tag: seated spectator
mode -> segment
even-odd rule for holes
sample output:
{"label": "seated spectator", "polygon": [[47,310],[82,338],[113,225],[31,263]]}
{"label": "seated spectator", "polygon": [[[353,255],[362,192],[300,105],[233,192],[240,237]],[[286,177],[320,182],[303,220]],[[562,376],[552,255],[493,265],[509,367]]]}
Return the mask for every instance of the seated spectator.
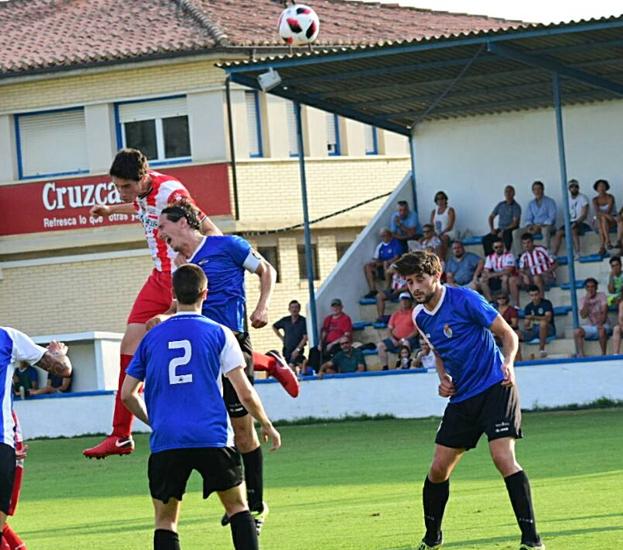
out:
{"label": "seated spectator", "polygon": [[388,370],[388,352],[393,353],[398,353],[401,346],[406,345],[411,349],[415,349],[417,345],[417,330],[413,322],[412,314],[413,304],[412,295],[408,292],[404,292],[400,294],[400,300],[399,309],[392,314],[388,322],[389,336],[377,344],[377,349],[382,370]]}
{"label": "seated spectator", "polygon": [[428,249],[439,256],[440,254],[440,248],[442,243],[439,237],[434,232],[434,227],[430,224],[425,224],[422,229],[423,235],[419,240],[409,240],[408,245],[409,251],[426,250]]}
{"label": "seated spectator", "polygon": [[524,324],[524,328],[520,333],[519,337],[521,341],[528,342],[537,338],[539,339],[539,350],[541,358],[547,357],[547,353],[545,349],[548,337],[556,336],[556,330],[554,320],[554,312],[552,304],[549,300],[545,299],[538,288],[534,285],[528,288],[528,293],[531,300],[524,308],[525,317]]}
{"label": "seated spectator", "polygon": [[484,260],[474,253],[465,251],[464,245],[459,241],[454,241],[451,246],[452,250],[452,255],[448,260],[445,267],[446,283],[452,286],[471,286],[475,288],[476,283],[484,267]]}
{"label": "seated spectator", "polygon": [[387,300],[393,300],[399,298],[400,294],[404,292],[408,292],[407,282],[394,268],[390,267],[388,271],[391,273],[392,277],[390,288],[382,291],[376,295],[377,318],[377,322],[385,322],[385,308]]}
{"label": "seated spectator", "polygon": [[574,335],[579,357],[584,357],[584,343],[585,339],[592,340],[598,339],[600,344],[602,355],[606,355],[608,334],[611,328],[608,322],[608,313],[607,298],[604,292],[597,292],[598,282],[595,278],[587,278],[585,285],[586,293],[582,300],[580,310],[580,318],[588,320],[574,331]]}
{"label": "seated spectator", "polygon": [[394,238],[398,239],[403,244],[402,252],[407,252],[407,241],[418,238],[421,234],[421,229],[418,217],[417,212],[411,211],[407,201],[402,200],[397,202],[397,211],[391,216],[390,227]]}
{"label": "seated spectator", "polygon": [[414,364],[415,368],[424,368],[431,369],[436,367],[435,355],[428,344],[429,343],[423,342],[421,349],[417,352],[415,357]]}
{"label": "seated spectator", "polygon": [[[512,251],[513,231],[518,228],[521,217],[521,206],[514,200],[515,191],[513,186],[507,185],[504,190],[505,200],[498,203],[489,216],[488,221],[490,229],[490,233],[483,237],[483,246],[486,257],[493,253],[493,243],[498,239],[502,239],[506,252]],[[495,226],[494,221],[497,216],[497,227]]]}
{"label": "seated spectator", "polygon": [[618,214],[617,221],[617,241],[616,246],[619,250],[619,254],[623,254],[623,208],[621,208]]}
{"label": "seated spectator", "polygon": [[595,182],[593,187],[597,194],[592,200],[594,214],[593,223],[594,230],[599,234],[600,242],[599,255],[606,256],[606,249],[613,249],[610,239],[610,229],[616,227],[617,223],[616,205],[614,196],[608,192],[610,186],[607,180],[600,179]]}
{"label": "seated spectator", "polygon": [[535,245],[532,233],[523,233],[521,241],[524,252],[521,255],[519,261],[519,268],[520,284],[526,287],[533,285],[537,286],[543,295],[546,289],[555,283],[555,271],[557,267],[557,262],[543,246]]}
{"label": "seated spectator", "polygon": [[13,392],[15,396],[20,396],[23,400],[28,394],[28,392],[38,388],[38,374],[37,369],[24,360],[18,363],[13,376]]}
{"label": "seated spectator", "polygon": [[369,291],[365,298],[373,298],[377,293],[375,286],[375,279],[385,280],[385,288],[389,289],[391,285],[391,274],[388,268],[394,262],[403,254],[403,246],[402,242],[394,238],[391,231],[387,228],[383,228],[380,232],[381,241],[376,248],[372,260],[364,265],[364,273],[369,287]]}
{"label": "seated spectator", "polygon": [[411,347],[404,345],[400,347],[398,360],[396,361],[395,368],[397,370],[407,370],[415,367],[415,359],[411,355]]}
{"label": "seated spectator", "polygon": [[28,394],[32,396],[57,393],[67,393],[71,391],[72,380],[72,376],[66,377],[57,376],[51,373],[48,373],[47,383],[44,387],[30,391]]}
{"label": "seated spectator", "polygon": [[[503,318],[511,327],[519,336],[519,316],[517,308],[511,306],[508,294],[504,292],[498,292],[495,296],[495,300],[498,311]],[[519,347],[516,357],[517,362],[521,360],[521,350]],[[502,350],[502,342],[495,336],[496,343]]]}
{"label": "seated spectator", "polygon": [[621,342],[623,338],[623,307],[619,306],[619,312],[617,322],[613,329],[613,353],[617,355],[621,354]]}
{"label": "seated spectator", "polygon": [[344,336],[339,339],[340,350],[328,361],[322,365],[318,374],[322,377],[325,374],[362,372],[366,370],[364,357],[361,350],[353,348],[350,337]]}
{"label": "seated spectator", "polygon": [[492,300],[492,292],[503,291],[510,294],[514,305],[519,307],[519,278],[517,274],[516,264],[514,256],[509,252],[505,252],[503,242],[501,238],[496,238],[493,244],[493,253],[486,258],[484,269],[473,289],[483,292],[482,293],[490,303]]}
{"label": "seated spectator", "polygon": [[535,198],[529,202],[524,219],[525,226],[516,231],[514,238],[516,240],[524,234],[529,233],[533,235],[540,234],[543,236],[544,247],[549,250],[551,238],[556,230],[557,206],[554,200],[544,194],[544,184],[540,181],[535,181],[532,185],[532,192]]}
{"label": "seated spectator", "polygon": [[[587,196],[580,192],[580,186],[577,180],[571,179],[568,186],[569,191],[568,200],[571,228],[574,248],[576,256],[581,254],[581,247],[580,236],[584,235],[591,228],[586,222],[589,211],[589,202]],[[565,235],[565,228],[563,224],[558,230],[552,240],[551,249],[553,256],[557,257],[562,240]]]}
{"label": "seated spectator", "polygon": [[300,315],[301,304],[296,300],[291,300],[288,307],[290,315],[283,317],[272,325],[273,330],[283,343],[282,354],[292,370],[296,372],[298,367],[305,361],[304,351],[308,340],[307,333],[306,318]]}
{"label": "seated spectator", "polygon": [[318,348],[322,355],[321,361],[334,356],[340,350],[340,338],[345,337],[352,338],[352,321],[350,317],[343,312],[343,304],[339,298],[334,298],[331,302],[332,313],[325,318],[321,329],[320,342]]}
{"label": "seated spectator", "polygon": [[622,265],[620,256],[614,256],[610,258],[609,262],[611,269],[609,276],[607,288],[608,290],[608,297],[607,295],[608,306],[615,306],[619,307],[623,300],[623,276]]}
{"label": "seated spectator", "polygon": [[436,236],[440,239],[441,243],[439,250],[439,256],[445,260],[450,243],[455,237],[455,230],[456,216],[454,208],[448,206],[448,195],[443,191],[438,191],[435,196],[434,200],[436,207],[431,213],[430,222],[434,229]]}

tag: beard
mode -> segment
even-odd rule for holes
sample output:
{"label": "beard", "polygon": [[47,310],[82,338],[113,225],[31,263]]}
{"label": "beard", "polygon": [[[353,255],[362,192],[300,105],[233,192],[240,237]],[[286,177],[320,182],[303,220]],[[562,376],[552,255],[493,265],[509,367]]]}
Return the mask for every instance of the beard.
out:
{"label": "beard", "polygon": [[435,290],[433,290],[428,293],[418,293],[413,295],[414,298],[417,304],[426,304],[430,302],[433,298],[435,294]]}

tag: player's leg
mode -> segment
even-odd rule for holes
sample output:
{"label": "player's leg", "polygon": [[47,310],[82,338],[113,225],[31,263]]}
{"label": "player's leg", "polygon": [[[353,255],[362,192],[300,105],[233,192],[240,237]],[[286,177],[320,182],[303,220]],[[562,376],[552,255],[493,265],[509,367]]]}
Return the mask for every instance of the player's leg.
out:
{"label": "player's leg", "polygon": [[180,550],[179,536],[177,530],[180,508],[180,501],[171,497],[166,503],[156,498],[152,498],[154,509],[154,536],[153,543],[154,550]]}
{"label": "player's leg", "polygon": [[0,542],[2,542],[4,529],[10,509],[11,495],[12,495],[16,468],[16,458],[14,448],[4,443],[0,443]]}
{"label": "player's leg", "polygon": [[258,536],[255,523],[246,503],[243,490],[239,485],[225,491],[219,491],[218,495],[223,505],[231,527],[232,537],[235,550],[254,550],[258,548]]}

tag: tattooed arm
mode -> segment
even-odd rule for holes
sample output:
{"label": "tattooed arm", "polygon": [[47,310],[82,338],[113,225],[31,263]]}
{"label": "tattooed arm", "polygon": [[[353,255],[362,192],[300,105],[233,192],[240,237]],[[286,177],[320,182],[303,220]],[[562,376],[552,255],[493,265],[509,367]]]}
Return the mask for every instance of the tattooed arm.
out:
{"label": "tattooed arm", "polygon": [[53,341],[47,346],[47,350],[36,365],[37,366],[54,375],[58,376],[67,377],[71,376],[72,370],[72,366],[67,354],[68,349],[66,345],[57,341]]}

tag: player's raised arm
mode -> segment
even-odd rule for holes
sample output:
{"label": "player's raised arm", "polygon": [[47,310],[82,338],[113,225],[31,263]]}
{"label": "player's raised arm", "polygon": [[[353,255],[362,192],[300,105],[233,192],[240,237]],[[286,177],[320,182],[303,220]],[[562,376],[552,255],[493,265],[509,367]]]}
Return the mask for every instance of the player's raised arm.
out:
{"label": "player's raised arm", "polygon": [[46,351],[41,358],[35,365],[54,375],[64,377],[69,377],[72,372],[72,365],[67,353],[68,349],[65,344],[57,341],[52,341],[48,346]]}
{"label": "player's raised arm", "polygon": [[108,216],[114,214],[134,214],[136,211],[133,203],[121,203],[111,205],[99,204],[92,207],[89,212],[91,215],[98,216]]}
{"label": "player's raised arm", "polygon": [[518,349],[518,338],[516,333],[504,319],[498,313],[490,328],[494,335],[499,338],[502,343],[503,347],[502,351],[504,359],[501,367],[504,375],[504,379],[502,385],[507,386],[511,386],[515,384],[514,362]]}

